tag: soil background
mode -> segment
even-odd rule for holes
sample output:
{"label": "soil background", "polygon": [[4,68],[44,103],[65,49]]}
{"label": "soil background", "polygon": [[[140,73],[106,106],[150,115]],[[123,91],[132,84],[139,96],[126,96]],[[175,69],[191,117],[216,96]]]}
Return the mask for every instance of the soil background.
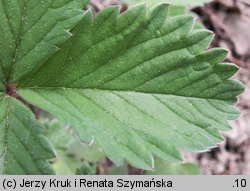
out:
{"label": "soil background", "polygon": [[[236,63],[240,68],[238,72],[233,78],[242,82],[246,88],[244,93],[239,96],[239,100],[237,104],[238,109],[241,111],[241,116],[236,120],[229,122],[233,130],[223,133],[225,140],[214,148],[206,152],[198,153],[183,152],[184,160],[186,162],[191,162],[199,165],[201,169],[201,173],[205,175],[250,175],[250,0],[214,0],[201,6],[196,7],[194,6],[189,7],[189,10],[196,14],[197,20],[203,24],[208,29],[215,33],[215,37],[210,46],[213,47],[222,47],[228,49],[229,53],[226,62]],[[91,0],[91,6],[96,13],[108,6],[113,5],[121,5],[121,12],[125,11],[129,6],[118,0]],[[134,168],[135,173],[138,172]]]}

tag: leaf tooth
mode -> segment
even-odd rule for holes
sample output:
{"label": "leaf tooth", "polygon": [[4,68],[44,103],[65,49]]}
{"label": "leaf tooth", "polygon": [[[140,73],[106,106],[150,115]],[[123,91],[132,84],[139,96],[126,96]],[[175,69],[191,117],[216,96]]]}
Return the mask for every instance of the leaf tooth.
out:
{"label": "leaf tooth", "polygon": [[160,26],[161,25],[162,25],[166,18],[167,18],[169,9],[169,4],[167,3],[160,3],[160,4],[153,6],[147,13],[147,18],[150,20],[157,20]]}

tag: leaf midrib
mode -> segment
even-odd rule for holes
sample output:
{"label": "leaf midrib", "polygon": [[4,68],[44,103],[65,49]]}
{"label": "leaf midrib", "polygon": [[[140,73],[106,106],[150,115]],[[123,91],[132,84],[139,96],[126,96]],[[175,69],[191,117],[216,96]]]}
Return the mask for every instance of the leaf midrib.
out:
{"label": "leaf midrib", "polygon": [[171,96],[183,98],[196,99],[207,100],[226,101],[224,102],[230,101],[229,99],[227,100],[215,98],[207,98],[195,96],[177,95],[176,94],[164,93],[146,92],[130,90],[116,90],[108,89],[90,88],[72,87],[36,87],[32,86],[34,87],[18,87],[17,90],[37,90],[47,90],[56,91],[56,89],[62,90],[77,91],[79,90],[84,91],[84,90],[97,91],[115,92],[133,93],[138,94],[143,94],[157,96],[157,95],[164,96]]}

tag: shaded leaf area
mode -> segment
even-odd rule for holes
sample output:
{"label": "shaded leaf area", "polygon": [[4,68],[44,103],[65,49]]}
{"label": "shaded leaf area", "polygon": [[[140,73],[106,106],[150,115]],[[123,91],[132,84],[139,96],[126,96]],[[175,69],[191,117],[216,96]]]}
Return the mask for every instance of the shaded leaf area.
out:
{"label": "shaded leaf area", "polygon": [[42,126],[38,123],[29,109],[24,106],[18,101],[10,97],[3,97],[0,101],[0,166],[0,173],[7,175],[15,175],[30,174],[34,175],[47,174],[54,174],[54,172],[49,165],[48,160],[54,157],[54,153],[51,147],[47,140],[42,134]]}
{"label": "shaded leaf area", "polygon": [[96,164],[92,164],[86,163],[84,164],[79,168],[76,170],[76,175],[96,175],[97,171],[96,173],[96,168],[97,168]]}
{"label": "shaded leaf area", "polygon": [[86,13],[81,23],[72,31],[74,35],[71,40],[63,44],[60,51],[50,59],[32,75],[19,83],[19,94],[31,103],[51,113],[64,123],[72,125],[81,141],[90,142],[94,140],[112,161],[118,165],[122,165],[124,159],[134,166],[144,169],[153,169],[153,155],[170,162],[175,162],[181,159],[179,149],[198,150],[203,150],[213,146],[222,140],[219,131],[230,129],[226,120],[238,117],[238,112],[234,106],[237,96],[244,89],[236,81],[228,80],[237,70],[236,66],[229,64],[219,64],[226,57],[226,51],[222,49],[213,49],[205,52],[212,37],[211,33],[205,30],[193,30],[194,21],[191,16],[184,15],[172,17],[168,16],[168,5],[162,4],[151,9],[147,12],[143,5],[131,8],[120,16],[118,9],[113,7],[106,9],[93,18],[90,12]]}
{"label": "shaded leaf area", "polygon": [[82,7],[89,1],[85,0],[34,0],[30,1],[24,0],[0,0],[0,17],[1,23],[0,28],[1,32],[0,37],[0,70],[4,73],[4,78],[0,75],[2,83],[16,82],[18,80],[33,71],[40,66],[42,62],[54,53],[60,49],[56,47],[71,36],[69,30],[79,22],[83,15]]}
{"label": "shaded leaf area", "polygon": [[55,171],[57,175],[62,175],[83,174],[96,174],[96,167],[97,163],[105,158],[104,153],[99,150],[95,145],[88,145],[80,142],[80,141],[73,138],[73,133],[71,129],[67,127],[65,127],[60,123],[56,120],[49,121],[44,119],[40,119],[40,122],[46,127],[45,132],[46,136],[54,146],[56,151],[56,159],[53,161],[52,166]]}

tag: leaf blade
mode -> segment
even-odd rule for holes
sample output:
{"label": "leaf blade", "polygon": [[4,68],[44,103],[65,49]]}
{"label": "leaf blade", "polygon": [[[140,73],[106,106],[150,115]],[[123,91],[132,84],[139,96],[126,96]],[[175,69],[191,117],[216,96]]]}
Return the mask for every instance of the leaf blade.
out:
{"label": "leaf blade", "polygon": [[21,174],[19,175],[28,174],[54,174],[47,160],[54,157],[54,153],[51,147],[48,143],[46,139],[41,135],[41,127],[32,114],[29,110],[13,98],[9,97],[5,97],[1,99],[0,106],[1,110],[0,115],[0,119],[1,123],[0,128],[1,133],[0,140],[0,174],[10,174],[14,175]]}
{"label": "leaf blade", "polygon": [[[206,150],[222,140],[219,131],[230,129],[227,120],[238,117],[238,112],[235,108],[236,97],[244,89],[236,82],[227,79],[238,69],[233,65],[220,63],[226,57],[226,51],[222,49],[206,50],[212,38],[211,32],[193,29],[194,19],[187,15],[171,17],[167,13],[168,5],[164,4],[155,7],[147,12],[143,5],[132,8],[117,18],[117,9],[113,8],[106,9],[94,19],[90,13],[86,13],[82,22],[75,28],[73,40],[63,44],[62,52],[57,54],[31,76],[19,84],[19,94],[29,102],[50,112],[63,122],[72,125],[80,139],[88,142],[95,140],[103,150],[116,164],[121,165],[124,159],[134,166],[145,169],[154,168],[152,154],[170,162],[176,162],[180,160],[179,149],[198,150]],[[102,29],[96,34],[97,25]]]}
{"label": "leaf blade", "polygon": [[1,56],[0,64],[4,73],[5,81],[13,83],[34,70],[46,59],[58,50],[57,46],[70,37],[70,33],[67,31],[74,27],[79,22],[83,15],[81,9],[87,2],[87,0],[73,0],[53,1],[49,0],[41,1],[36,0],[32,1],[21,0],[17,1],[13,0],[1,0],[0,5],[0,15],[1,23],[0,28],[2,32],[0,35],[0,58]]}

